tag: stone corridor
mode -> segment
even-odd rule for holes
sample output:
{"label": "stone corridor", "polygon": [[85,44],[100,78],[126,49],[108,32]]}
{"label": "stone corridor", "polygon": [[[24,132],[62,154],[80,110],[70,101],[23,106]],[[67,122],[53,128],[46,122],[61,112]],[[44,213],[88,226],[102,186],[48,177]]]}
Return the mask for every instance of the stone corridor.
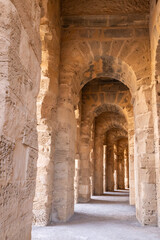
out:
{"label": "stone corridor", "polygon": [[107,192],[102,196],[94,196],[89,203],[79,204],[75,205],[75,214],[67,223],[55,224],[53,226],[41,227],[33,227],[32,234],[32,240],[94,240],[135,240],[160,240],[160,229],[153,227],[146,226],[142,227],[138,222],[135,215],[135,207],[129,205],[129,194],[127,190],[120,190],[113,192]]}
{"label": "stone corridor", "polygon": [[41,239],[97,239],[148,240],[159,239],[160,219],[160,0],[0,0],[0,240],[31,240],[31,231],[33,226],[33,239],[37,239],[41,234]]}

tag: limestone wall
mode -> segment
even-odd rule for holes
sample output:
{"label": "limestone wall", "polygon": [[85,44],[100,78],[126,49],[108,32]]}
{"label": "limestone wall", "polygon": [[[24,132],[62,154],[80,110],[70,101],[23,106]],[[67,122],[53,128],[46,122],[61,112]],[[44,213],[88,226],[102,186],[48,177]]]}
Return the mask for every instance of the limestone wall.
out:
{"label": "limestone wall", "polygon": [[1,87],[0,98],[1,104],[0,109],[1,113],[0,122],[0,189],[1,193],[0,202],[0,222],[1,228],[0,235],[0,239],[6,239],[19,240],[23,239],[28,240],[31,238],[32,210],[33,200],[35,189],[36,167],[38,152],[36,108],[36,101],[39,89],[40,73],[41,54],[39,30],[40,20],[40,8],[38,0],[27,0],[23,1],[13,0],[0,0],[0,7],[1,11],[0,20],[0,62],[1,66],[0,69]]}

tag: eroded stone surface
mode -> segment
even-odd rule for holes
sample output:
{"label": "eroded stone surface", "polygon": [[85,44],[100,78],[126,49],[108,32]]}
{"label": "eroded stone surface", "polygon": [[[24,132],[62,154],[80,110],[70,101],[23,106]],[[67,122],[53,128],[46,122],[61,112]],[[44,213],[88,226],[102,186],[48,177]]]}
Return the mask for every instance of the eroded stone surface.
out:
{"label": "eroded stone surface", "polygon": [[63,0],[62,3],[62,13],[64,16],[69,15],[105,15],[110,14],[114,15],[119,14],[119,15],[124,14],[128,14],[145,13],[149,13],[149,2],[148,0],[144,2],[143,0],[127,0],[123,1],[123,0],[118,1],[114,0],[96,0],[92,1],[90,0],[86,2],[87,1],[81,1],[79,0],[75,2],[76,1],[70,0]]}

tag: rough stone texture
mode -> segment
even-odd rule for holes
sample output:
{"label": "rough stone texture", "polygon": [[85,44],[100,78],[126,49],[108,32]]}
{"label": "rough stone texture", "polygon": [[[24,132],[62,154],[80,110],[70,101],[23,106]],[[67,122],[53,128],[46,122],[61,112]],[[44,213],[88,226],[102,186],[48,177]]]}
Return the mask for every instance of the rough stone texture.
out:
{"label": "rough stone texture", "polygon": [[0,17],[0,79],[1,88],[0,97],[1,105],[0,109],[1,113],[0,122],[0,194],[0,212],[1,218],[0,222],[1,228],[0,235],[0,239],[8,239],[19,240],[24,239],[29,240],[31,236],[32,211],[33,199],[35,191],[36,164],[38,153],[38,148],[36,124],[36,98],[39,90],[41,53],[40,46],[39,28],[40,18],[40,9],[38,0],[31,1],[1,0],[0,5],[1,12]]}
{"label": "rough stone texture", "polygon": [[160,64],[159,66],[160,60],[160,53],[159,55],[160,49],[160,27],[159,23],[160,11],[160,1],[156,1],[152,0],[151,2],[150,15],[150,36],[151,46],[152,74],[152,87],[153,85],[152,92],[152,105],[153,109],[154,125],[154,130],[155,150],[155,157],[156,163],[155,161],[156,167],[156,181],[157,201],[158,222],[159,227],[160,225],[160,180],[159,182],[160,177],[159,172],[160,168],[159,161],[159,145],[160,141],[159,140],[160,136],[159,133],[160,129],[159,114],[160,116],[159,107],[159,99],[160,79],[159,77],[160,73]]}
{"label": "rough stone texture", "polygon": [[[73,215],[74,211],[74,185],[75,163],[75,158],[76,136],[76,121],[74,109],[73,102],[72,90],[69,83],[64,83],[63,75],[64,75],[62,71],[60,71],[60,80],[59,93],[57,113],[57,123],[58,121],[57,135],[55,141],[54,167],[55,168],[53,182],[53,200],[51,221],[55,222],[60,221],[65,221],[69,219]],[[62,65],[59,69],[61,70]]]}
{"label": "rough stone texture", "polygon": [[120,1],[114,0],[92,0],[85,1],[77,0],[76,2],[73,0],[63,0],[62,3],[62,13],[64,16],[69,15],[102,15],[100,14],[107,15],[114,15],[119,14],[117,15],[126,14],[132,14],[149,13],[149,0],[144,1],[142,0],[118,0]]}
{"label": "rough stone texture", "polygon": [[54,172],[56,169],[54,166],[54,156],[53,158],[55,147],[55,138],[57,131],[57,123],[56,114],[57,108],[58,86],[59,71],[60,53],[60,1],[47,1],[42,1],[41,12],[42,12],[40,30],[42,49],[41,79],[40,86],[40,91],[37,100],[37,114],[38,128],[37,126],[38,134],[38,141],[39,151],[37,167],[38,167],[36,183],[36,192],[34,200],[33,213],[33,218],[34,224],[39,225],[45,225],[49,223],[51,219],[53,196],[53,180]]}
{"label": "rough stone texture", "polygon": [[[150,85],[150,58],[148,34],[137,35],[135,32],[135,28],[131,27],[106,28],[99,26],[95,28],[89,27],[74,27],[70,26],[63,29],[62,40],[62,52],[63,72],[70,76],[70,79],[74,79],[72,84],[73,88],[73,94],[75,94],[75,101],[77,101],[76,95],[85,84],[93,79],[98,78],[110,77],[121,81],[128,86],[132,94],[134,94],[137,85],[146,84]],[[143,65],[140,63],[143,62]],[[67,79],[66,75],[65,79]]]}
{"label": "rough stone texture", "polygon": [[62,25],[64,28],[71,27],[93,27],[91,28],[100,27],[111,27],[113,31],[114,26],[115,27],[127,27],[131,26],[135,28],[135,32],[137,36],[142,36],[142,34],[146,35],[148,31],[148,22],[149,16],[144,14],[140,15],[135,14],[133,15],[121,15],[123,16],[117,15],[101,15],[81,16],[62,16]]}
{"label": "rough stone texture", "polygon": [[135,183],[136,187],[135,187],[137,218],[144,224],[153,224],[153,225],[157,224],[157,207],[156,184],[155,163],[154,132],[153,125],[152,106],[150,101],[151,97],[151,89],[146,86],[142,86],[137,93],[137,98],[135,102],[135,111],[134,113],[136,117],[135,124],[135,156],[136,154],[135,163]]}

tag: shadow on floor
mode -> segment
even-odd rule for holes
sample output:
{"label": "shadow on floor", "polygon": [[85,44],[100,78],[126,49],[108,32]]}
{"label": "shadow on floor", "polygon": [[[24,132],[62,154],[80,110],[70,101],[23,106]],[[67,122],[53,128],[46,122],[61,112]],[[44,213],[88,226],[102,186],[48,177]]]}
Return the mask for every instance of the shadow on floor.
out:
{"label": "shadow on floor", "polygon": [[95,196],[91,199],[90,203],[77,204],[75,207],[75,213],[68,222],[64,223],[53,223],[46,227],[33,227],[32,236],[32,240],[54,240],[90,240],[94,239],[101,240],[115,240],[119,239],[124,240],[160,240],[160,234],[159,229],[155,227],[141,226],[136,219],[135,207],[129,205],[128,200],[129,200],[127,191],[120,191],[122,190],[114,192],[107,192],[100,196]]}
{"label": "shadow on floor", "polygon": [[[88,212],[88,213],[83,212],[75,211],[75,213],[67,223],[56,223],[50,225],[52,226],[61,226],[81,224],[94,222],[98,223],[109,222],[113,222],[119,224],[121,219],[121,224],[126,224],[126,221],[131,221],[136,220],[134,207],[133,206],[129,206],[129,198],[128,200],[129,193],[127,190],[123,191],[119,191],[109,192],[105,192],[104,195],[100,196],[93,196],[93,198],[87,203],[78,203],[77,205],[78,209],[80,209],[82,205],[87,207],[89,211]],[[132,212],[130,216],[124,212],[121,206],[125,206],[124,205],[129,207],[131,210],[132,208],[131,213]],[[100,213],[99,211],[100,205],[102,205],[103,211],[102,209]],[[89,212],[91,208],[94,209],[93,213]],[[116,206],[117,204],[117,208],[116,208],[112,206]],[[123,197],[124,198],[119,198],[119,197]],[[116,213],[119,212],[119,214]],[[113,207],[113,212],[112,210]]]}
{"label": "shadow on floor", "polygon": [[[70,220],[66,223],[54,223],[48,226],[66,226],[86,224],[88,223],[90,224],[95,223],[100,224],[104,224],[106,225],[108,223],[112,224],[112,223],[120,225],[122,225],[130,222],[131,223],[135,221],[136,221],[135,213],[134,212],[132,216],[119,216],[115,215],[111,216],[108,216],[106,212],[106,216],[102,216],[95,213],[91,214],[85,213],[75,212],[74,216],[72,216]],[[141,225],[137,222],[136,226],[137,225]]]}
{"label": "shadow on floor", "polygon": [[[103,204],[101,205],[106,204],[110,204],[115,205],[116,203],[116,205],[120,204],[125,205],[123,204],[128,205],[129,205],[129,200],[127,200],[129,199],[120,201],[114,200],[109,201],[111,200],[103,200],[91,199],[90,202],[84,204]],[[80,204],[82,203],[77,203]]]}
{"label": "shadow on floor", "polygon": [[114,191],[110,192],[112,191],[106,192],[105,191],[103,195],[106,196],[108,196],[117,197],[115,196],[120,197],[126,197],[124,196],[128,197],[129,195],[129,190],[117,190],[115,191]]}

